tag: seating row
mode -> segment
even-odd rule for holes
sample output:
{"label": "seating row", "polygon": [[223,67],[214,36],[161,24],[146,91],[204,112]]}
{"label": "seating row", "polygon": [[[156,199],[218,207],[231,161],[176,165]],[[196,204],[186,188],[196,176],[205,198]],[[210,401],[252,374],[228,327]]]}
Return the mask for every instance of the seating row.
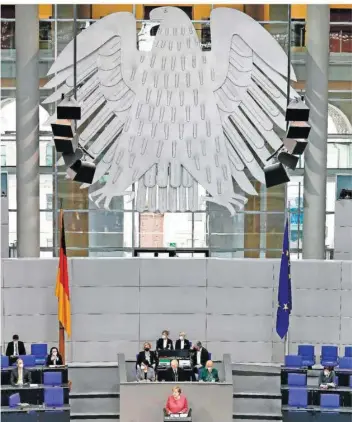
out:
{"label": "seating row", "polygon": [[[339,357],[339,353],[338,346],[323,345],[321,349],[321,358],[320,363],[324,366],[329,366],[336,367],[340,361],[346,358],[352,358],[352,346],[345,346],[345,353],[344,357]],[[288,355],[292,357],[295,356],[298,363],[302,366],[311,367],[316,364],[315,347],[312,345],[299,345],[297,355]],[[348,360],[344,362],[352,362]]]}
{"label": "seating row", "polygon": [[[307,386],[307,374],[290,373],[288,375],[288,386],[295,387],[300,387]],[[352,389],[352,374],[349,379],[349,387],[351,387]],[[338,385],[338,378],[336,375],[334,381],[335,385]]]}
{"label": "seating row", "polygon": [[[288,405],[291,407],[302,408],[306,408],[308,405],[308,390],[304,388],[290,388],[289,391]],[[320,399],[320,407],[324,409],[338,409],[340,406],[340,394],[333,394],[327,393],[325,394],[321,394]]]}
{"label": "seating row", "polygon": [[[25,367],[30,367],[41,366],[45,365],[46,361],[46,359],[44,359],[44,361],[40,360],[39,361],[35,355],[19,355],[18,358],[23,360],[23,363]],[[1,355],[1,368],[6,368],[10,366],[17,366],[15,361],[12,365],[10,365],[10,360],[8,356]],[[43,363],[38,363],[41,362]]]}
{"label": "seating row", "polygon": [[[64,388],[60,387],[46,387],[44,390],[44,403],[46,407],[50,407],[57,408],[63,407],[64,403]],[[9,396],[9,407],[12,408],[17,407],[21,403],[20,394],[16,393]]]}
{"label": "seating row", "polygon": [[[342,357],[338,358],[338,357],[325,358],[321,357],[321,365],[325,367],[337,367],[341,369],[352,369],[352,357]],[[285,355],[285,367],[293,367],[297,368],[312,367],[315,365],[315,360],[309,360],[305,357],[301,355]]]}

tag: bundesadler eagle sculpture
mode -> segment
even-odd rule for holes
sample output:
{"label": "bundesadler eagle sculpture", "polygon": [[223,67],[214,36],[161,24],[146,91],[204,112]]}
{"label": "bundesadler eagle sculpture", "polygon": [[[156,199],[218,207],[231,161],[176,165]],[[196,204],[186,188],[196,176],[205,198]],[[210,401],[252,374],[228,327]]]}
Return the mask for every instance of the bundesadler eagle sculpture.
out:
{"label": "bundesadler eagle sculpture", "polygon": [[[203,52],[193,24],[181,9],[174,7],[159,7],[150,12],[150,19],[161,23],[150,52],[138,51],[136,39],[136,21],[132,14],[123,12],[111,14],[96,22],[77,36],[77,99],[82,109],[82,118],[77,123],[80,144],[95,158],[96,170],[92,186],[107,174],[106,182],[90,195],[98,203],[108,207],[113,196],[136,195],[136,210],[155,212],[199,210],[199,185],[207,191],[206,201],[212,201],[229,209],[231,213],[242,208],[246,202],[244,194],[257,195],[250,178],[265,183],[263,167],[268,157],[281,146],[282,142],[275,129],[285,130],[285,119],[288,59],[280,45],[260,24],[244,13],[228,8],[215,8],[211,14],[211,51]],[[73,41],[62,52],[47,74],[54,76],[45,87],[58,89],[44,101],[50,103],[60,100],[62,94],[68,95],[73,89]],[[137,184],[136,193],[128,190],[132,184]],[[300,96],[291,88],[292,99]],[[291,78],[296,81],[294,71],[291,66]]]}

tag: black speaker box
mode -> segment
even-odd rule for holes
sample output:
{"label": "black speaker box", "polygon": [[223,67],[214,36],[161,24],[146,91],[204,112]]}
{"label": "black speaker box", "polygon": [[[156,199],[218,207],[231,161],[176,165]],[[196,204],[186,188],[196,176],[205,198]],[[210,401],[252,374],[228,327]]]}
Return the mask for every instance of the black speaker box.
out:
{"label": "black speaker box", "polygon": [[299,159],[299,157],[283,151],[279,153],[277,158],[280,163],[293,170],[295,170],[297,166]]}
{"label": "black speaker box", "polygon": [[294,138],[307,139],[309,135],[311,127],[307,122],[297,121],[293,121],[289,123],[289,126],[287,131],[286,138],[290,138],[290,139]]}
{"label": "black speaker box", "polygon": [[264,168],[264,171],[266,183],[266,187],[269,188],[278,185],[286,183],[290,180],[284,167],[281,163],[275,163]]}
{"label": "black speaker box", "polygon": [[285,147],[289,153],[296,155],[301,155],[304,153],[305,149],[308,144],[308,141],[304,139],[294,139],[284,138],[283,141]]}
{"label": "black speaker box", "polygon": [[78,103],[73,97],[69,98],[64,98],[64,96],[63,95],[62,101],[57,107],[57,118],[59,119],[80,120],[81,118],[81,108]]}
{"label": "black speaker box", "polygon": [[73,180],[78,182],[91,184],[93,180],[96,169],[96,168],[95,164],[90,162],[79,160],[77,160],[67,171],[70,176]]}
{"label": "black speaker box", "polygon": [[54,141],[55,147],[57,152],[67,154],[73,154],[74,152],[74,146],[72,140],[72,138],[58,137],[54,137]]}
{"label": "black speaker box", "polygon": [[286,110],[286,121],[301,121],[308,122],[309,118],[309,111],[310,111],[307,105],[301,100],[297,100],[295,99],[290,102]]}
{"label": "black speaker box", "polygon": [[72,126],[72,122],[69,120],[57,120],[56,122],[51,124],[52,130],[54,137],[74,138],[74,135]]}

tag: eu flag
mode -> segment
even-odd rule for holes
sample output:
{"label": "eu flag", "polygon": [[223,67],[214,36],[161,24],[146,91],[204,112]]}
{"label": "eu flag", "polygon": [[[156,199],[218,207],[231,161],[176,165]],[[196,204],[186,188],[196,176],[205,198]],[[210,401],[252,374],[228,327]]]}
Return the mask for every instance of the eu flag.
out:
{"label": "eu flag", "polygon": [[290,263],[289,242],[288,223],[288,219],[286,223],[283,242],[283,247],[281,261],[279,281],[278,298],[278,304],[276,326],[276,330],[280,338],[284,338],[288,331],[289,325],[289,319],[292,308],[291,276],[290,271]]}

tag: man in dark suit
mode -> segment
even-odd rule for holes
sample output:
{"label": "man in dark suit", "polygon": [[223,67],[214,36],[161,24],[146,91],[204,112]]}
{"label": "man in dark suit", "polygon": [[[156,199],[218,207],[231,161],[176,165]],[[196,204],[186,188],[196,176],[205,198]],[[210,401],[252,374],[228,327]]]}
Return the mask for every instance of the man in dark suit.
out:
{"label": "man in dark suit", "polygon": [[19,341],[19,337],[16,333],[14,336],[13,334],[13,341],[8,343],[6,351],[6,357],[7,355],[10,359],[10,364],[11,364],[15,363],[20,355],[26,355],[26,352],[24,344],[22,341]]}
{"label": "man in dark suit", "polygon": [[169,334],[169,331],[165,330],[162,333],[162,337],[157,340],[156,345],[156,350],[173,350],[173,344],[172,340],[168,338]]}
{"label": "man in dark suit", "polygon": [[209,359],[209,354],[207,350],[203,347],[201,342],[199,340],[194,347],[191,359],[193,368],[194,375],[198,375],[198,372],[199,368],[204,368],[206,364],[206,363]]}
{"label": "man in dark suit", "polygon": [[152,366],[155,370],[155,368],[157,364],[157,359],[156,354],[155,352],[151,350],[151,345],[149,342],[145,342],[144,345],[144,350],[140,352],[139,353],[137,359],[136,365],[136,369],[142,365],[140,364],[146,360],[147,360],[151,367]]}
{"label": "man in dark suit", "polygon": [[175,350],[189,350],[190,348],[190,343],[188,339],[186,339],[186,333],[184,332],[180,332],[179,334],[179,338],[175,343]]}
{"label": "man in dark suit", "polygon": [[24,368],[24,365],[22,359],[18,359],[17,362],[17,367],[13,368],[11,372],[11,385],[14,386],[20,386],[31,383],[31,376],[30,371]]}
{"label": "man in dark suit", "polygon": [[165,371],[164,380],[168,382],[181,382],[190,381],[190,379],[187,379],[187,376],[184,370],[178,366],[178,361],[176,360],[172,360],[171,363],[171,367],[170,367]]}

